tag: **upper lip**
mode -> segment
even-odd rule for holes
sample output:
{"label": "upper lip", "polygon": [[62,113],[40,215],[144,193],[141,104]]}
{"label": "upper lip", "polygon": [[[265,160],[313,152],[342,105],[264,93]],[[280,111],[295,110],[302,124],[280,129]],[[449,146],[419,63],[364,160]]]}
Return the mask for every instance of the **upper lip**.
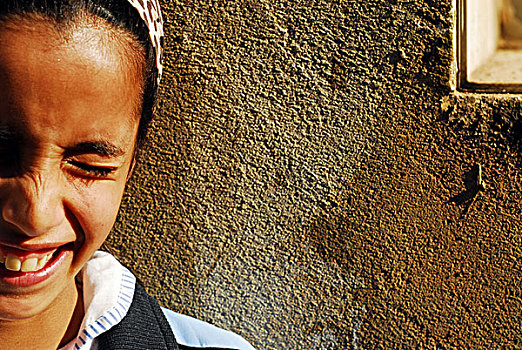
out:
{"label": "upper lip", "polygon": [[0,249],[4,248],[8,250],[14,250],[21,251],[27,253],[36,253],[42,251],[57,249],[72,242],[54,242],[38,244],[25,244],[21,243],[17,244],[4,242],[0,242]]}

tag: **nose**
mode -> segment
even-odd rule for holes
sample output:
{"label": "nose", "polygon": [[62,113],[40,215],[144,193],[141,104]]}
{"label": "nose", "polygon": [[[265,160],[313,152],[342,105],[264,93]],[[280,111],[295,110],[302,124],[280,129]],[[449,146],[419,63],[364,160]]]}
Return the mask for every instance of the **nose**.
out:
{"label": "nose", "polygon": [[2,202],[3,206],[1,211],[3,220],[13,225],[22,233],[31,237],[42,235],[56,227],[64,220],[64,213],[59,184],[56,178],[39,174],[33,174],[15,180],[11,189]]}

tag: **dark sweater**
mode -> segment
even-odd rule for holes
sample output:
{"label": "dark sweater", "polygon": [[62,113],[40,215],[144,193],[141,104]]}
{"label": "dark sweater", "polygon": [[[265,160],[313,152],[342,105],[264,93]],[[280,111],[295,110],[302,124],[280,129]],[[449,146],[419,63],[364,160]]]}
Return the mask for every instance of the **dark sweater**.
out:
{"label": "dark sweater", "polygon": [[183,349],[177,343],[170,326],[163,313],[157,301],[146,293],[142,285],[136,284],[133,300],[127,314],[122,321],[98,337],[98,350],[179,350]]}

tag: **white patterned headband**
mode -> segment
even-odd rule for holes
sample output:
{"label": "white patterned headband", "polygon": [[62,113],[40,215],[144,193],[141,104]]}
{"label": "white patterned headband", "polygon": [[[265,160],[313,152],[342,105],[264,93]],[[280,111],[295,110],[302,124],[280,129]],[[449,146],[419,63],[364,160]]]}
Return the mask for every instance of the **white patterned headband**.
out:
{"label": "white patterned headband", "polygon": [[145,22],[149,30],[150,37],[156,54],[156,64],[158,72],[158,86],[159,84],[163,70],[162,60],[163,58],[162,41],[163,35],[164,37],[163,22],[160,6],[158,0],[128,0],[129,3],[139,12],[140,16]]}

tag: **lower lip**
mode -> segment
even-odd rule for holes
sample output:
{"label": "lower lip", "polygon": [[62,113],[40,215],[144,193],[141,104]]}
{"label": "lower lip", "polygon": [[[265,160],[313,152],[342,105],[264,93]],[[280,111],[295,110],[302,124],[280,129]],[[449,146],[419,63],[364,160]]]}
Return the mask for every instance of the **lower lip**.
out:
{"label": "lower lip", "polygon": [[9,285],[16,287],[28,287],[39,284],[52,276],[59,268],[71,251],[67,249],[60,249],[46,265],[45,267],[40,270],[33,272],[9,271],[3,266],[0,267],[0,282]]}

